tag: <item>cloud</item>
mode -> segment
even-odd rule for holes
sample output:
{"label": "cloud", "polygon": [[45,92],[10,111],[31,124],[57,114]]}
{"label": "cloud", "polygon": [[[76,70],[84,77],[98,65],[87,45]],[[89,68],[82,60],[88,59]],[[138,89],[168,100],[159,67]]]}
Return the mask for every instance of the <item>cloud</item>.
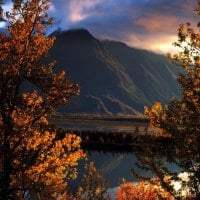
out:
{"label": "cloud", "polygon": [[174,16],[168,16],[170,15],[164,16],[153,14],[149,14],[144,17],[140,18],[135,21],[135,24],[140,26],[144,28],[146,31],[151,32],[171,32],[172,27],[176,27],[179,23],[179,20]]}
{"label": "cloud", "polygon": [[11,0],[3,0],[2,3],[4,4],[11,3],[13,1]]}
{"label": "cloud", "polygon": [[72,0],[74,1],[69,1],[67,7],[68,5],[68,13],[67,13],[69,21],[72,23],[75,23],[83,20],[87,18],[88,17],[92,17],[90,16],[97,13],[93,12],[94,7],[101,2],[103,1],[101,0]]}
{"label": "cloud", "polygon": [[144,49],[148,49],[156,52],[165,54],[169,52],[175,52],[176,50],[176,48],[171,44],[177,40],[177,36],[175,35],[165,34],[161,34],[157,35],[154,37],[151,36],[153,35],[144,35],[140,37],[141,36],[135,35],[137,36],[130,34],[127,38],[126,43],[127,43],[131,46],[132,46]]}
{"label": "cloud", "polygon": [[5,1],[2,5],[3,10],[6,11],[11,11],[11,10],[13,6],[12,1]]}
{"label": "cloud", "polygon": [[4,28],[6,26],[6,22],[0,22],[0,28]]}
{"label": "cloud", "polygon": [[50,3],[49,12],[52,13],[56,13],[57,11],[55,5],[54,6],[53,2]]}
{"label": "cloud", "polygon": [[176,37],[178,25],[188,21],[193,22],[199,18],[195,16],[194,10],[196,1],[186,0],[116,0],[53,0],[54,5],[57,12],[55,14],[57,19],[62,21],[61,26],[66,29],[73,28],[86,28],[95,36],[99,38],[104,38],[123,41],[130,45],[134,45],[138,47],[149,49],[154,49],[168,48],[168,44],[171,44],[173,36]]}

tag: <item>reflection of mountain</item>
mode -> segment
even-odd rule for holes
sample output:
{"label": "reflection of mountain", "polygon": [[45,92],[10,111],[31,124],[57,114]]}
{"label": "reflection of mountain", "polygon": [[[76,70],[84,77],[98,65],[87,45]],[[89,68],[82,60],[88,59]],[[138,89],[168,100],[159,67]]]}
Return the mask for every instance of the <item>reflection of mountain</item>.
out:
{"label": "reflection of mountain", "polygon": [[118,155],[114,157],[109,160],[108,160],[104,163],[103,164],[99,170],[103,175],[107,174],[116,168],[120,165],[121,160],[123,160],[123,155],[119,155],[121,154]]}
{"label": "reflection of mountain", "polygon": [[[136,181],[136,179],[132,176],[131,171],[131,170],[136,162],[136,158],[134,154],[135,153],[131,154],[125,153],[126,154],[120,153],[114,153],[109,152],[105,153],[101,153],[93,151],[89,151],[88,154],[88,162],[94,162],[95,166],[97,169],[109,183],[109,187],[114,187],[119,185],[119,181],[123,178],[124,178],[128,181]],[[83,174],[84,168],[82,164],[81,164],[77,167],[79,168],[78,173],[79,171],[79,175]],[[80,175],[77,180],[74,182],[80,182]]]}
{"label": "reflection of mountain", "polygon": [[55,33],[57,39],[54,46],[50,52],[50,56],[57,60],[57,68],[60,69],[59,66],[65,66],[65,70],[69,72],[72,80],[81,84],[81,96],[73,99],[73,100],[67,108],[62,108],[62,112],[77,112],[94,113],[115,114],[120,113],[133,114],[137,114],[138,111],[143,113],[143,105],[150,105],[156,101],[160,101],[164,103],[168,102],[169,98],[173,96],[177,97],[179,89],[176,80],[178,69],[169,63],[166,57],[150,52],[129,47],[121,42],[107,41],[101,41],[93,37],[87,30],[81,29]]}

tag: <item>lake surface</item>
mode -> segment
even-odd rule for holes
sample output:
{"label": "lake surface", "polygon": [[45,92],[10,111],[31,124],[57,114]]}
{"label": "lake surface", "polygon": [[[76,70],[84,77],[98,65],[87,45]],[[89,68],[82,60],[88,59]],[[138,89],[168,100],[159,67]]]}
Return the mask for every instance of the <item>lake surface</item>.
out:
{"label": "lake surface", "polygon": [[[94,162],[95,166],[97,169],[109,183],[109,188],[114,188],[120,185],[120,181],[123,177],[127,181],[133,182],[137,182],[138,180],[132,175],[131,170],[131,169],[135,169],[139,175],[144,175],[150,177],[155,176],[150,172],[145,172],[140,170],[136,168],[135,164],[137,161],[137,159],[134,153],[116,153],[109,152],[103,153],[95,151],[91,151],[89,152],[88,153],[88,158],[87,163]],[[78,186],[81,182],[81,178],[86,172],[84,168],[84,166],[86,163],[85,161],[80,161],[78,167],[78,178],[72,182],[70,184],[71,190],[76,191]],[[167,164],[168,168],[173,171],[181,171],[176,166],[172,164]]]}
{"label": "lake surface", "polygon": [[[94,151],[87,151],[88,158],[87,162],[94,162],[95,166],[97,169],[109,183],[109,187],[113,188],[114,187],[119,186],[120,181],[123,177],[128,181],[134,182],[139,181],[131,174],[131,169],[136,169],[136,165],[137,159],[134,152],[129,153],[125,152],[103,152],[103,149],[102,152]],[[56,124],[64,129],[77,130],[89,130],[113,131],[120,132],[118,131],[131,132],[135,132],[136,126],[141,134],[147,134],[148,124],[146,123],[141,123],[113,121],[102,121],[96,120],[98,121],[82,120],[83,121],[77,120],[67,120],[69,121],[61,122],[57,121]],[[78,184],[80,184],[82,175],[85,174],[84,165],[87,163],[84,161],[80,161],[78,167],[78,172],[79,174],[77,179],[70,184],[72,189],[76,190]],[[137,168],[138,175],[144,175],[150,177],[154,175],[149,172],[144,172],[138,169]],[[167,165],[174,171],[178,171],[177,167],[172,164]]]}
{"label": "lake surface", "polygon": [[122,178],[124,178],[128,181],[137,181],[135,177],[132,176],[131,171],[131,170],[134,166],[137,160],[137,159],[134,154],[128,153],[114,153],[110,152],[102,153],[95,151],[90,151],[92,152],[88,152],[88,162],[92,161],[95,165],[98,170],[103,176],[106,180],[108,180],[111,187],[113,187],[117,186]]}
{"label": "lake surface", "polygon": [[119,185],[121,179],[124,178],[128,181],[138,181],[131,175],[131,170],[134,166],[137,160],[134,154],[128,153],[115,153],[109,152],[103,153],[95,151],[89,151],[91,152],[87,152],[88,158],[87,162],[83,161],[79,162],[78,171],[79,175],[76,181],[74,182],[72,187],[76,188],[76,186],[81,180],[82,175],[85,173],[84,167],[85,163],[94,162],[95,166],[97,169],[109,183],[109,187],[115,187]]}

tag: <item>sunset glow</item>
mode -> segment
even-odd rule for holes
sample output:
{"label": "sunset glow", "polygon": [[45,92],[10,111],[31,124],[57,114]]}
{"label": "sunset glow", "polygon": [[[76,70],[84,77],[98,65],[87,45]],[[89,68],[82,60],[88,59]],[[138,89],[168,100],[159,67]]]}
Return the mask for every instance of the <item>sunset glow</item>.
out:
{"label": "sunset glow", "polygon": [[[164,0],[160,1],[154,0],[149,1],[145,0],[117,0],[58,0],[52,0],[52,2],[49,11],[50,16],[55,17],[57,23],[55,29],[59,27],[64,30],[67,30],[73,28],[83,28],[87,29],[96,37],[102,39],[110,39],[125,42],[130,46],[152,50],[158,52],[166,52],[173,49],[172,43],[176,40],[176,35],[179,24],[187,22],[187,21],[196,23],[198,19],[194,12],[196,1],[186,0]],[[11,6],[11,0],[6,0],[4,7],[6,8]],[[5,26],[1,22],[0,27]]]}

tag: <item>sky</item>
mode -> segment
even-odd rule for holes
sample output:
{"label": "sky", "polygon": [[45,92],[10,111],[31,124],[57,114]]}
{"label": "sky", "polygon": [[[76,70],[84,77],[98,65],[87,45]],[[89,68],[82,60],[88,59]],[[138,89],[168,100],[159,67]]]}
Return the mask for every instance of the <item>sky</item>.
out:
{"label": "sky", "polygon": [[[56,18],[55,28],[60,28],[64,30],[80,28],[86,28],[96,37],[102,39],[108,39],[121,41],[130,46],[146,49],[162,53],[173,51],[174,48],[172,44],[177,40],[177,29],[180,23],[191,22],[197,23],[199,18],[194,11],[197,0],[52,0],[52,2],[49,11],[49,15]],[[4,0],[5,7],[10,5],[10,0]]]}

